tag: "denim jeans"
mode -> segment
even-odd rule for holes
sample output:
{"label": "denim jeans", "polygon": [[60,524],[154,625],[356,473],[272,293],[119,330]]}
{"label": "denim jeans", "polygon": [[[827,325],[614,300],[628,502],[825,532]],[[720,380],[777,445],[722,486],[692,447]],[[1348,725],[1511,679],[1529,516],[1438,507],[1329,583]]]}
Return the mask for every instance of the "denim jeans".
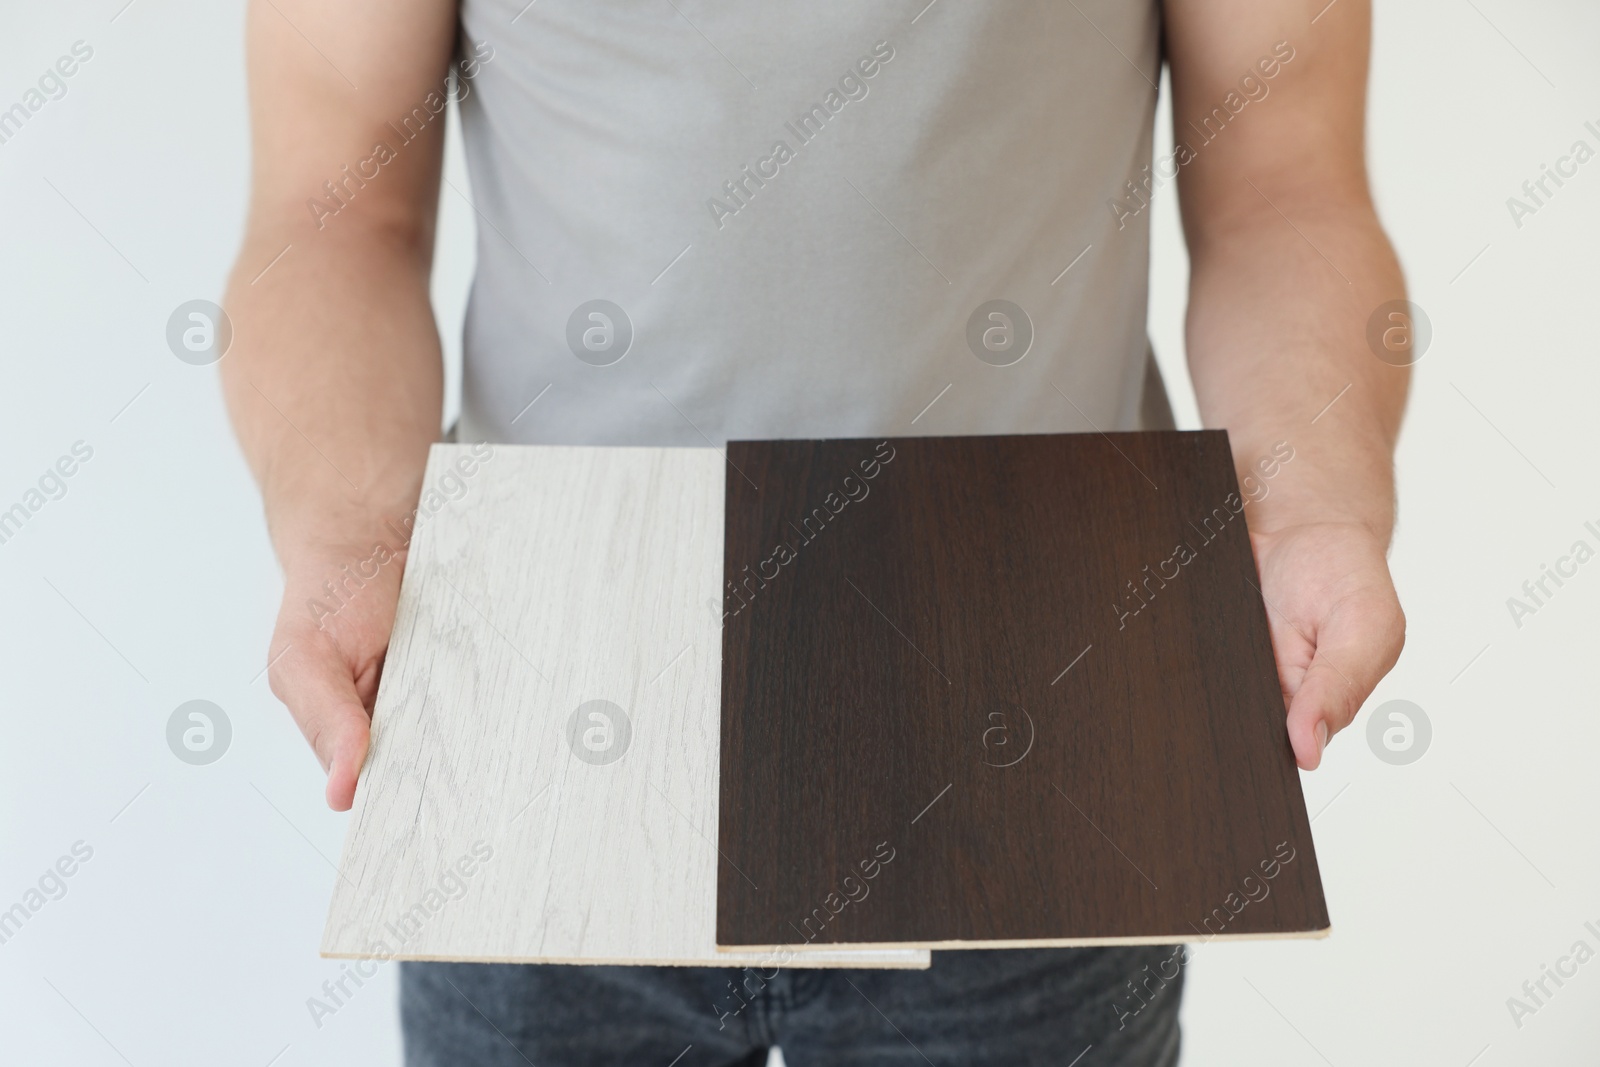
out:
{"label": "denim jeans", "polygon": [[789,1067],[1054,1064],[1063,1067],[1169,1067],[1177,1062],[1184,955],[1174,946],[936,952],[927,971],[755,969],[546,966],[407,962],[402,965],[402,1017],[407,1067],[590,1067],[707,1067],[764,1064],[769,1046],[780,1046]]}

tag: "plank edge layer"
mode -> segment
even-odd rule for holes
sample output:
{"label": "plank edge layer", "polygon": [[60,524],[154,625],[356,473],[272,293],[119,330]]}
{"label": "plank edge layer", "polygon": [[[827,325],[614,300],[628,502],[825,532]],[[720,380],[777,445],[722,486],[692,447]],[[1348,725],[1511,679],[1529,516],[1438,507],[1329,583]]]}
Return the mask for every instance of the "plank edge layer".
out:
{"label": "plank edge layer", "polygon": [[897,948],[934,951],[962,950],[1061,948],[1162,945],[1180,943],[1203,944],[1218,941],[1253,941],[1320,940],[1330,937],[1332,925],[1318,929],[1302,931],[1275,931],[1251,933],[1200,935],[1196,934],[1095,937],[1047,939],[975,940],[890,942],[846,942],[812,946],[717,946],[719,951],[748,952],[778,951],[785,947],[796,950],[797,955],[841,950],[883,951]]}
{"label": "plank edge layer", "polygon": [[[397,953],[380,957],[373,954],[321,951],[318,956],[325,959],[378,959],[408,962],[450,962],[529,965],[697,967],[745,968],[771,965],[770,958],[758,952],[746,954],[729,952],[730,959],[658,958],[564,958],[507,956],[501,955],[484,956],[452,954]],[[828,953],[826,959],[802,960],[804,956],[821,956],[826,950],[802,953],[782,964],[782,968],[824,969],[927,970],[932,966],[929,950],[892,947],[884,949],[861,948],[862,959],[842,959],[839,952]],[[889,957],[880,953],[904,953],[903,957]]]}

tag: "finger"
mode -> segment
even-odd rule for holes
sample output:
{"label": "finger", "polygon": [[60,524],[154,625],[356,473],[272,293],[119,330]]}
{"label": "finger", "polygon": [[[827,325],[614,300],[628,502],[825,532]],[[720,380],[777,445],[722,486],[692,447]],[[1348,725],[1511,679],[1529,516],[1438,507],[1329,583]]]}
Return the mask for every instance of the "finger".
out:
{"label": "finger", "polygon": [[1328,739],[1352,722],[1365,700],[1397,660],[1404,641],[1404,618],[1397,601],[1390,597],[1374,596],[1338,605],[1315,633],[1315,653],[1292,699],[1287,719],[1290,738],[1299,766],[1310,771],[1318,767]]}
{"label": "finger", "polygon": [[353,802],[356,781],[367,750],[370,720],[359,696],[351,670],[336,646],[322,634],[292,641],[286,652],[281,652],[268,673],[273,692],[286,704],[328,776],[326,791],[327,804],[335,811],[349,810]]}

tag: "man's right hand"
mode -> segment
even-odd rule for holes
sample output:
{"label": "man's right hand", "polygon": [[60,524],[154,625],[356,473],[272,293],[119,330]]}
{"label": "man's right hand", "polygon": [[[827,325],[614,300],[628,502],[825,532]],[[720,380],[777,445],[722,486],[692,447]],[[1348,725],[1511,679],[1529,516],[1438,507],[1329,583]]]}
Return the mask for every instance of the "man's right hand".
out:
{"label": "man's right hand", "polygon": [[[240,444],[260,485],[273,543],[285,574],[285,594],[268,656],[271,690],[285,702],[328,774],[327,801],[336,810],[349,809],[367,749],[369,722],[397,602],[403,557],[371,564],[375,544],[402,553],[400,519],[416,502],[429,447],[439,436],[443,402],[442,360],[428,291],[446,117],[423,102],[444,94],[458,30],[456,0],[355,0],[330,6],[310,0],[251,0],[247,21],[252,129],[252,191],[247,228],[224,303],[233,327],[233,344],[220,365],[223,387]],[[389,148],[380,169],[372,165],[379,143]]]}
{"label": "man's right hand", "polygon": [[327,774],[326,796],[329,807],[337,811],[349,810],[368,746],[370,720],[396,609],[406,550],[392,551],[396,537],[388,533],[363,544],[356,542],[315,545],[286,556],[285,590],[270,648],[269,682],[275,695],[285,703]]}

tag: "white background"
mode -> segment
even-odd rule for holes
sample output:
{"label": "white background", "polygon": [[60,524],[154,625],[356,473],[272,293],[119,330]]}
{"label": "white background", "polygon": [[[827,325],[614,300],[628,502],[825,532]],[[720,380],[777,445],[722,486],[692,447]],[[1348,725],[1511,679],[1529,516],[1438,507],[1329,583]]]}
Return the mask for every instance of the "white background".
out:
{"label": "white background", "polygon": [[[389,1064],[400,1057],[392,964],[318,1029],[305,1004],[342,965],[315,956],[345,819],[323,808],[321,772],[260,675],[280,582],[251,482],[224,418],[215,370],[180,364],[164,344],[167,315],[193,297],[217,298],[239,236],[248,171],[239,2],[176,0],[47,5],[4,0],[0,108],[8,106],[78,39],[95,55],[0,153],[0,510],[11,505],[79,439],[94,456],[0,553],[0,909],[11,906],[79,839],[94,855],[0,950],[0,1062],[23,1064]],[[1568,1064],[1594,1062],[1600,1039],[1600,960],[1588,963],[1518,1028],[1505,1002],[1581,937],[1600,950],[1600,861],[1596,857],[1595,623],[1600,612],[1600,561],[1588,565],[1518,629],[1505,602],[1600,519],[1594,472],[1600,160],[1593,161],[1518,229],[1505,206],[1521,185],[1600,123],[1600,11],[1578,1],[1430,0],[1382,5],[1377,15],[1369,152],[1379,206],[1435,337],[1420,365],[1399,458],[1401,518],[1391,560],[1410,624],[1406,655],[1319,771],[1304,780],[1335,931],[1325,942],[1203,946],[1189,968],[1186,1065]],[[1151,330],[1186,426],[1197,425],[1180,355],[1186,264],[1170,187],[1157,212]],[[435,289],[442,331],[455,352],[474,239],[469,208],[446,195]],[[227,756],[208,768],[183,765],[165,747],[164,724],[176,705],[200,697],[224,706],[235,731]],[[1421,704],[1434,726],[1431,750],[1409,767],[1380,763],[1364,739],[1370,709],[1397,697]],[[1307,412],[1306,448],[1336,421]],[[451,180],[466,189],[458,145],[451,142]]]}

